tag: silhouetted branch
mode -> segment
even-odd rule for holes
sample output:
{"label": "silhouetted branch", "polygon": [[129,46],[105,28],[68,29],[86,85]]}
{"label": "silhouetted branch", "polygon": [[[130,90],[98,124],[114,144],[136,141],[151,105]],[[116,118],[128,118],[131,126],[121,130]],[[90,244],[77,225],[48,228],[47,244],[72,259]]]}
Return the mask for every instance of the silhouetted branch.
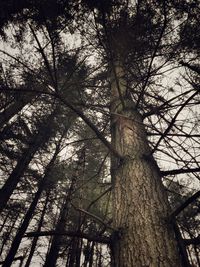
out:
{"label": "silhouetted branch", "polygon": [[95,220],[100,222],[102,224],[107,228],[112,230],[115,231],[115,229],[106,223],[99,217],[83,209],[75,207],[72,203],[72,207],[73,206],[75,210],[79,211],[89,216],[90,217],[94,218]]}
{"label": "silhouetted branch", "polygon": [[177,118],[180,113],[189,102],[200,92],[196,91],[181,105],[181,106],[176,113],[172,119],[166,130],[164,132],[159,139],[152,151],[152,155],[155,152],[160,143],[163,139],[164,138],[166,137],[169,131],[170,131],[174,124]]}
{"label": "silhouetted branch", "polygon": [[200,67],[194,66],[196,65],[191,65],[188,63],[182,61],[178,62],[183,66],[184,66],[195,72],[200,75]]}
{"label": "silhouetted branch", "polygon": [[[15,261],[20,260],[21,261],[26,257],[23,256],[20,256],[16,257],[12,260]],[[0,265],[4,264],[4,261],[2,261],[1,260]]]}
{"label": "silhouetted branch", "polygon": [[183,240],[185,245],[187,246],[190,245],[200,245],[200,235],[197,236],[197,237],[189,239],[185,239]]}
{"label": "silhouetted branch", "polygon": [[57,89],[57,85],[54,79],[54,78],[51,68],[50,64],[44,52],[44,50],[41,45],[39,40],[34,30],[30,24],[29,25],[30,29],[37,43],[38,47],[38,49],[40,53],[41,54],[45,64],[48,72],[51,78],[55,90]]}
{"label": "silhouetted branch", "polygon": [[74,106],[68,101],[67,100],[62,98],[61,96],[57,94],[56,96],[60,99],[60,101],[77,114],[89,127],[93,130],[96,135],[101,141],[110,151],[115,156],[119,158],[119,159],[123,159],[123,156],[119,154],[119,152],[115,150],[111,143],[107,141],[107,140],[94,124],[95,123],[91,122],[89,118],[85,116],[85,114],[79,109]]}
{"label": "silhouetted branch", "polygon": [[176,169],[165,171],[161,171],[161,175],[163,176],[174,175],[188,173],[193,173],[200,172],[200,167],[196,168],[192,168],[184,169]]}
{"label": "silhouetted branch", "polygon": [[200,191],[197,192],[190,197],[181,205],[173,212],[172,213],[170,217],[173,219],[174,218],[182,211],[190,204],[195,201],[199,196],[200,198]]}
{"label": "silhouetted branch", "polygon": [[87,239],[89,241],[100,242],[98,243],[108,244],[110,243],[110,239],[109,237],[105,237],[93,236],[92,235],[81,232],[71,231],[67,231],[60,233],[61,232],[51,231],[42,231],[40,232],[29,232],[24,235],[24,237],[28,237],[45,236],[50,236],[59,235],[71,237],[75,237]]}
{"label": "silhouetted branch", "polygon": [[[119,159],[123,159],[123,156],[118,153],[111,144],[103,135],[94,124],[95,123],[91,122],[89,118],[85,116],[85,115],[81,110],[77,108],[68,101],[65,99],[64,99],[59,95],[55,93],[41,91],[39,90],[32,90],[20,89],[20,91],[24,92],[33,92],[51,96],[59,99],[62,103],[73,111],[93,130],[96,135],[101,141],[109,150],[115,156],[119,158]],[[2,90],[4,91],[8,91],[19,92],[19,90],[13,89],[9,89],[10,88]]]}

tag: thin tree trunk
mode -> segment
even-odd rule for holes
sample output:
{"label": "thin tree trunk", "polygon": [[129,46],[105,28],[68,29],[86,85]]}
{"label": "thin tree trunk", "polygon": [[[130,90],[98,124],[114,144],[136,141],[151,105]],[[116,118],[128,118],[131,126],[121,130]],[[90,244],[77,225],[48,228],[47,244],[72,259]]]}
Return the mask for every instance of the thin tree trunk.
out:
{"label": "thin tree trunk", "polygon": [[[197,267],[198,266],[200,266],[200,261],[198,248],[196,244],[193,244],[192,249],[193,251],[194,249],[194,254],[196,258]],[[187,226],[187,232],[192,240],[194,237],[194,235],[190,232],[190,228],[189,230]],[[194,255],[190,256],[191,263],[193,261],[194,257],[191,257]],[[188,252],[190,255],[190,248],[188,248]]]}
{"label": "thin tree trunk", "polygon": [[3,241],[1,245],[0,251],[0,255],[2,254],[4,247],[6,244],[10,239],[11,235],[14,230],[13,230],[17,221],[18,217],[19,219],[19,214],[17,214],[8,231],[6,232],[4,238],[3,236]]}
{"label": "thin tree trunk", "polygon": [[67,251],[67,257],[65,258],[67,258],[65,267],[68,267],[69,266],[70,254],[70,246],[68,246]]}
{"label": "thin tree trunk", "polygon": [[9,209],[4,219],[0,228],[0,233],[2,231],[7,221],[7,219],[8,219],[11,212]]}
{"label": "thin tree trunk", "polygon": [[3,186],[0,190],[0,213],[2,212],[16,187],[20,180],[20,179],[24,173],[33,157],[37,150],[46,142],[47,142],[50,136],[46,133],[51,130],[50,123],[52,119],[52,115],[50,115],[46,122],[44,124],[36,135],[34,136],[32,141],[29,147],[23,154],[17,163],[17,164]]}
{"label": "thin tree trunk", "polygon": [[70,254],[69,265],[66,266],[68,267],[77,267],[76,263],[77,255],[77,250],[79,243],[79,239],[75,237],[75,238],[72,239],[72,242],[70,250]]}
{"label": "thin tree trunk", "polygon": [[[62,243],[62,236],[56,235],[55,235],[52,240],[51,246],[46,258],[45,262],[44,267],[54,267],[56,266],[56,262],[58,258],[59,254],[60,247]],[[72,192],[73,194],[75,180],[73,178],[72,183],[66,197],[60,212],[59,218],[57,223],[55,231],[58,232],[63,232],[65,229],[66,222],[68,211],[69,202],[72,196]]]}
{"label": "thin tree trunk", "polygon": [[112,145],[124,157],[124,161],[113,158],[111,167],[113,191],[113,215],[114,227],[117,231],[113,235],[112,247],[113,259],[112,266],[117,267],[142,267],[146,266],[151,267],[181,267],[181,262],[177,248],[177,244],[174,233],[173,226],[168,219],[170,212],[166,191],[162,183],[158,167],[151,154],[145,130],[142,119],[134,104],[126,94],[126,83],[124,77],[123,65],[116,61],[111,78],[112,97],[111,116],[112,116],[111,123]]}
{"label": "thin tree trunk", "polygon": [[82,252],[83,240],[81,239],[77,239],[77,243],[76,254],[76,262],[75,266],[78,267],[80,267],[81,254]]}
{"label": "thin tree trunk", "polygon": [[4,262],[3,267],[10,267],[14,259],[22,239],[29,225],[31,219],[36,208],[38,202],[47,182],[49,174],[59,152],[59,146],[58,146],[53,156],[53,157],[47,167],[46,170],[44,177],[41,181],[38,187],[38,191],[36,192],[33,200],[31,204],[17,233],[14,240],[13,241],[11,247],[7,256]]}
{"label": "thin tree trunk", "polygon": [[90,255],[90,251],[91,241],[87,241],[87,244],[85,248],[84,249],[84,258],[83,267],[87,267],[88,261],[89,263]]}
{"label": "thin tree trunk", "polygon": [[22,257],[20,260],[20,262],[19,267],[22,267],[23,265],[23,264],[25,257]]}
{"label": "thin tree trunk", "polygon": [[[40,220],[37,228],[37,230],[38,234],[41,230],[43,224],[44,218],[46,211],[47,205],[49,201],[50,190],[49,192],[48,190],[46,197],[45,203],[42,211]],[[37,242],[39,238],[39,236],[35,236],[33,239],[30,252],[28,258],[24,267],[29,267],[33,256],[35,251],[36,245],[37,247]]]}
{"label": "thin tree trunk", "polygon": [[197,264],[197,266],[200,266],[200,262],[199,253],[196,243],[194,246],[194,250]]}
{"label": "thin tree trunk", "polygon": [[98,252],[98,259],[99,257],[98,262],[98,267],[102,267],[103,266],[102,263],[102,249],[100,244]]}
{"label": "thin tree trunk", "polygon": [[175,234],[178,245],[179,253],[180,253],[183,267],[187,267],[190,266],[190,262],[188,256],[188,255],[185,244],[184,243],[182,235],[177,223],[176,222],[174,219],[173,221],[172,221]]}
{"label": "thin tree trunk", "polygon": [[92,242],[92,245],[90,251],[90,256],[89,263],[89,267],[92,267],[93,266],[93,262],[94,250],[95,242]]}

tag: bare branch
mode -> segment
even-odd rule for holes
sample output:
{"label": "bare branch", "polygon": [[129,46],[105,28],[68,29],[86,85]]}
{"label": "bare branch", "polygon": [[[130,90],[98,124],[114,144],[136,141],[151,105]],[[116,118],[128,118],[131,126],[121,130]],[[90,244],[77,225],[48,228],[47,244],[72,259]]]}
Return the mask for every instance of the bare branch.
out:
{"label": "bare branch", "polygon": [[155,152],[160,143],[163,139],[164,138],[166,137],[168,133],[174,125],[175,122],[177,118],[180,113],[189,102],[200,92],[196,91],[182,104],[182,105],[178,110],[172,119],[170,123],[167,128],[159,139],[152,151],[152,155]]}
{"label": "bare branch", "polygon": [[83,209],[75,207],[72,203],[71,203],[75,210],[79,211],[93,218],[97,221],[98,221],[102,224],[107,228],[113,230],[111,231],[115,231],[115,229],[106,223],[99,217]]}
{"label": "bare branch", "polygon": [[173,212],[172,213],[170,216],[170,218],[174,219],[172,218],[174,218],[190,204],[196,200],[196,199],[200,197],[200,191],[197,192],[190,197],[181,205]]}
{"label": "bare branch", "polygon": [[191,64],[182,61],[178,62],[183,66],[184,66],[195,72],[199,75],[200,75],[200,68],[199,67],[194,65],[189,65]]}
{"label": "bare branch", "polygon": [[176,169],[165,171],[161,171],[161,175],[163,176],[174,175],[188,173],[193,173],[200,172],[200,167],[196,168],[192,168],[184,169]]}
{"label": "bare branch", "polygon": [[29,232],[24,235],[24,239],[26,237],[30,237],[51,236],[58,235],[71,237],[75,237],[82,238],[86,239],[90,241],[93,241],[105,244],[109,244],[110,243],[110,239],[108,237],[104,237],[94,236],[81,232],[71,231],[60,232],[52,231],[42,231],[40,232]]}
{"label": "bare branch", "polygon": [[54,79],[53,73],[52,72],[51,67],[47,58],[44,52],[44,50],[41,45],[39,40],[34,30],[30,24],[29,25],[29,26],[34,37],[37,43],[39,49],[38,49],[41,54],[45,64],[48,72],[51,78],[55,90],[57,89],[57,85]]}
{"label": "bare branch", "polygon": [[111,144],[111,143],[107,141],[107,140],[94,124],[95,123],[92,123],[88,117],[86,117],[84,113],[79,109],[74,106],[68,101],[67,100],[62,98],[60,95],[56,94],[56,95],[61,101],[62,102],[69,108],[77,114],[89,127],[93,130],[96,135],[102,142],[110,151],[115,156],[121,159],[123,159],[123,156],[117,151],[114,148]]}
{"label": "bare branch", "polygon": [[185,239],[183,240],[185,245],[187,246],[192,245],[200,245],[200,235],[197,236],[197,237],[189,239]]}

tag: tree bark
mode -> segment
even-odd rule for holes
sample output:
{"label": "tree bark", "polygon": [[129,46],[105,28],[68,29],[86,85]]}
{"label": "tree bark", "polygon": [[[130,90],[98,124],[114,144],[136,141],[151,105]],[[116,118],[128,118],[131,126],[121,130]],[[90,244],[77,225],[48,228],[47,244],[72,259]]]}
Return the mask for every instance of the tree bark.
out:
{"label": "tree bark", "polygon": [[124,157],[124,160],[119,160],[115,157],[112,158],[111,169],[113,192],[113,215],[114,227],[116,231],[113,235],[111,247],[113,258],[112,266],[119,267],[179,267],[181,266],[181,262],[177,247],[177,244],[173,230],[173,226],[168,219],[170,210],[166,191],[162,183],[159,169],[151,154],[151,153],[142,119],[133,102],[127,95],[123,67],[119,62],[115,62],[112,70],[111,79],[111,126],[112,144],[117,151]]}

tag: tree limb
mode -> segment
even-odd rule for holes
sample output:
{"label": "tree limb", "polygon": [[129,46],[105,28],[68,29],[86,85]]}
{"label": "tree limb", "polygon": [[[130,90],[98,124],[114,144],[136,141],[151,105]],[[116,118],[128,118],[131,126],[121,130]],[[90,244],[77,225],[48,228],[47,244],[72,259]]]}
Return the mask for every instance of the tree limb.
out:
{"label": "tree limb", "polygon": [[[20,89],[20,91],[25,92],[33,92],[37,93],[44,94],[54,97],[60,100],[63,104],[69,108],[81,118],[93,131],[96,135],[101,141],[109,150],[114,156],[120,159],[123,159],[123,156],[117,151],[114,148],[111,144],[103,135],[93,123],[94,122],[91,122],[89,118],[85,116],[85,115],[81,110],[77,108],[68,101],[58,94],[50,92],[46,92],[38,90],[32,90]],[[19,90],[15,89],[4,89],[1,91],[8,91],[19,92]]]}
{"label": "tree limb", "polygon": [[200,235],[197,236],[197,237],[189,239],[183,239],[184,243],[186,246],[191,245],[200,245]]}
{"label": "tree limb", "polygon": [[79,211],[93,218],[97,221],[98,221],[102,224],[107,228],[113,230],[111,231],[115,231],[115,229],[110,226],[106,223],[99,217],[83,209],[75,207],[72,203],[71,203],[75,210],[76,209],[78,211]]}
{"label": "tree limb", "polygon": [[182,105],[178,110],[172,119],[166,130],[164,132],[159,139],[152,151],[152,155],[155,152],[160,143],[163,139],[164,138],[165,138],[171,129],[173,127],[176,120],[178,116],[187,104],[200,92],[196,91],[182,104]]}
{"label": "tree limb", "polygon": [[183,210],[190,204],[196,200],[196,199],[200,197],[200,190],[194,194],[190,197],[181,205],[173,212],[172,213],[170,216],[170,218],[174,219],[172,218],[174,218]]}
{"label": "tree limb", "polygon": [[163,176],[174,175],[188,173],[193,173],[200,172],[200,167],[196,168],[192,168],[184,169],[176,169],[165,171],[161,171],[161,175]]}
{"label": "tree limb", "polygon": [[113,155],[120,159],[123,159],[123,156],[117,151],[115,149],[111,144],[103,135],[97,128],[90,120],[88,117],[86,117],[84,113],[79,109],[78,109],[74,106],[68,101],[67,100],[62,98],[63,97],[57,94],[56,95],[58,99],[60,99],[61,102],[77,114],[89,127],[93,130],[96,135],[101,141],[110,151]]}
{"label": "tree limb", "polygon": [[109,244],[110,243],[110,239],[109,237],[105,237],[93,236],[92,235],[81,232],[73,231],[58,232],[54,231],[42,231],[40,232],[29,232],[24,235],[24,239],[26,237],[31,237],[50,236],[59,235],[71,237],[75,237],[87,239],[88,241],[92,241],[105,244]]}
{"label": "tree limb", "polygon": [[184,66],[195,72],[199,75],[200,75],[200,68],[194,65],[189,65],[191,64],[182,61],[178,62],[183,66]]}

